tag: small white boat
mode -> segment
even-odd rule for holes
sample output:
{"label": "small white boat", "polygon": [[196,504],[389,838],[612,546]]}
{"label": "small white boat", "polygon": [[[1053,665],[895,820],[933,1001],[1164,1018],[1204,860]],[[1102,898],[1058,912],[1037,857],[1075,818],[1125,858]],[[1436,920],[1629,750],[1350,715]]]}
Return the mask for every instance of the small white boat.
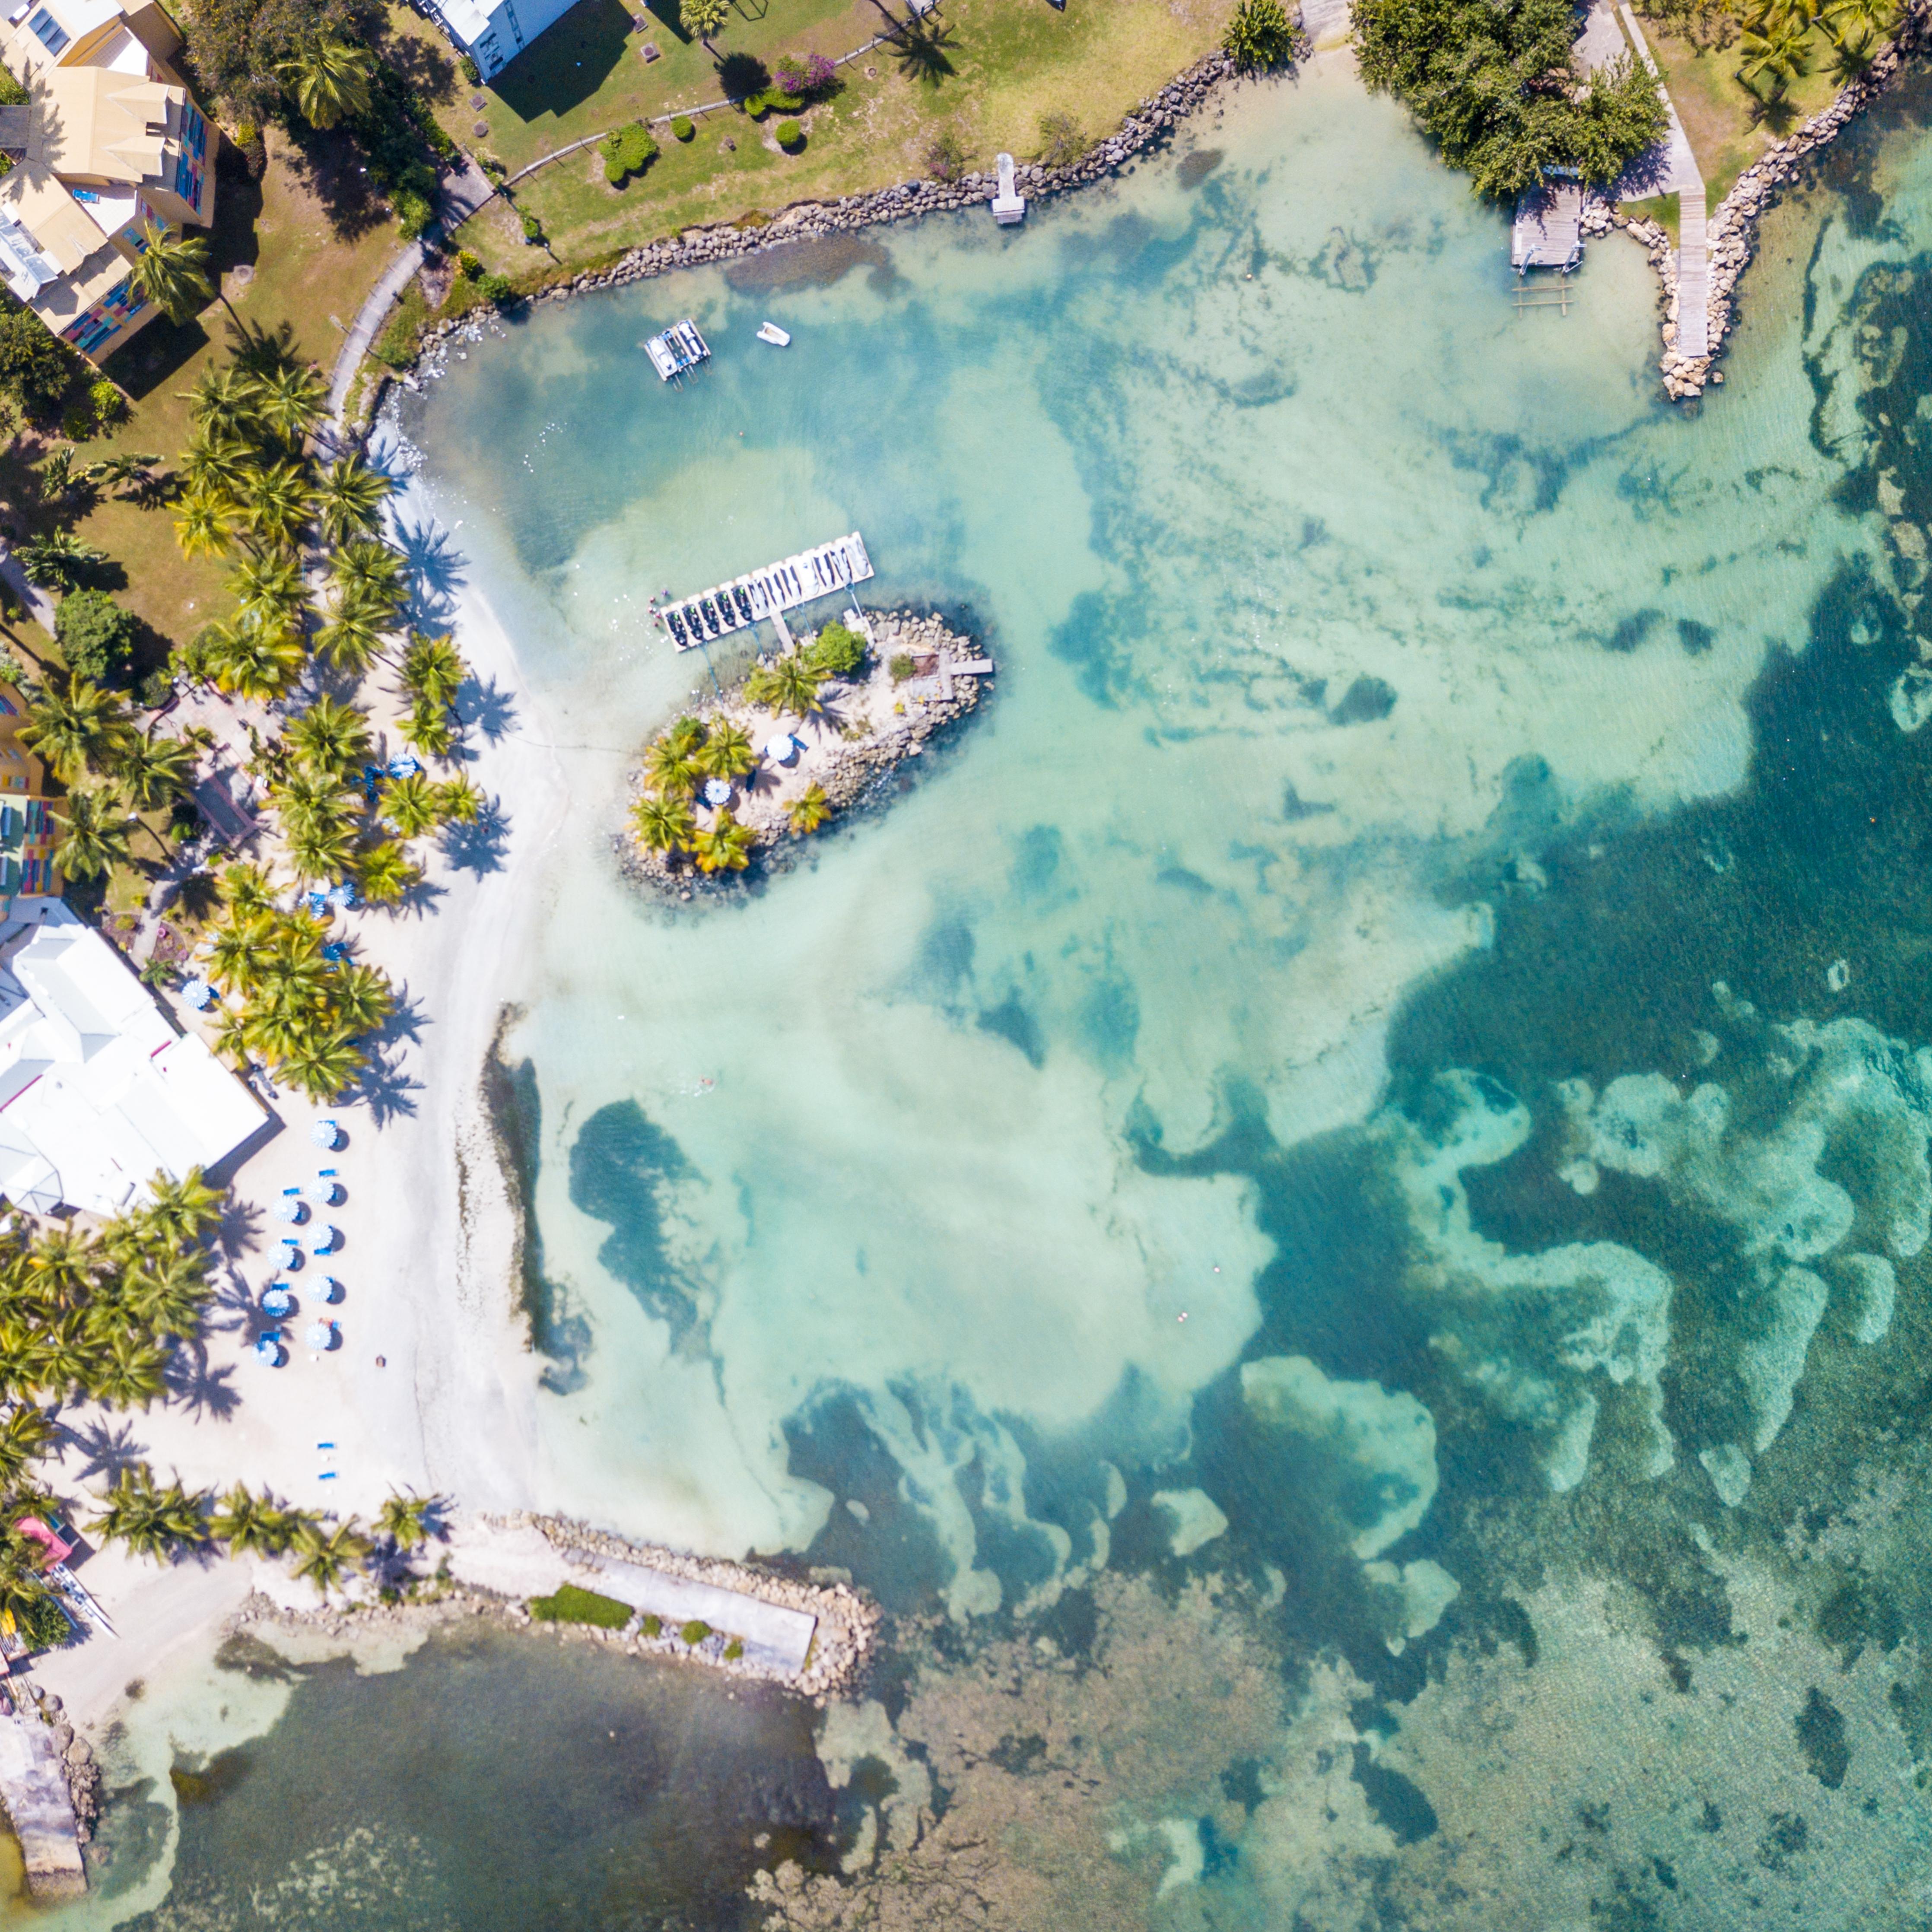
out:
{"label": "small white boat", "polygon": [[788,346],[792,340],[790,334],[768,320],[756,331],[758,339],[774,346]]}

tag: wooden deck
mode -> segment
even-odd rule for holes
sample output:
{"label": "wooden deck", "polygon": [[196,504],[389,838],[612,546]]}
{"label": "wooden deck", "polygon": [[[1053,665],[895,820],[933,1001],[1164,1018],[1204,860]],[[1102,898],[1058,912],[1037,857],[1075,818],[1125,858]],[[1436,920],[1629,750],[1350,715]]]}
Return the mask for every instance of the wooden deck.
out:
{"label": "wooden deck", "polygon": [[1552,268],[1567,272],[1580,262],[1582,250],[1580,224],[1583,205],[1582,190],[1572,184],[1536,189],[1518,198],[1512,231],[1511,265],[1520,274],[1533,268]]}

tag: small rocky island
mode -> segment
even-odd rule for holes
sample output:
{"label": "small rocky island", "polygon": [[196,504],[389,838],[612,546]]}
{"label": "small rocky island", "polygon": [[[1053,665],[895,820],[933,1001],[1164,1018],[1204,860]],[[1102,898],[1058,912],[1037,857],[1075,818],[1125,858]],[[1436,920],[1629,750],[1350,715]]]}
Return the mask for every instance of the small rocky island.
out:
{"label": "small rocky island", "polygon": [[811,836],[862,799],[904,759],[922,754],[933,734],[976,708],[992,662],[939,618],[903,610],[829,620],[815,634],[801,634],[783,655],[760,656],[739,682],[674,721],[650,744],[633,779],[628,835],[621,842],[627,872],[642,883],[688,898],[697,882],[746,872],[791,840]]}

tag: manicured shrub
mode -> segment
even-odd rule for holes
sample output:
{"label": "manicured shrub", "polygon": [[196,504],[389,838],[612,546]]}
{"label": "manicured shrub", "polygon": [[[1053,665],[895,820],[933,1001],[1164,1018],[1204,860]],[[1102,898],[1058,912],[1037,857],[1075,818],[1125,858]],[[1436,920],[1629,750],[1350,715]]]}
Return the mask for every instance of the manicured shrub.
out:
{"label": "manicured shrub", "polygon": [[430,200],[407,188],[399,188],[392,194],[392,205],[397,217],[399,232],[405,239],[412,240],[421,236],[434,220],[434,210]]}
{"label": "manicured shrub", "polygon": [[804,131],[800,123],[794,120],[787,120],[778,124],[775,130],[775,137],[781,148],[790,150],[802,146],[805,139]]}
{"label": "manicured shrub", "polygon": [[524,211],[520,218],[523,235],[526,244],[541,245],[544,240],[544,233],[540,221],[534,214]]}
{"label": "manicured shrub", "polygon": [[472,56],[466,53],[460,56],[458,65],[466,83],[472,88],[480,86],[482,79],[478,65]]}
{"label": "manicured shrub", "polygon": [[58,1600],[50,1593],[42,1592],[31,1597],[16,1610],[16,1622],[30,1650],[39,1651],[62,1647],[71,1639],[74,1627]]}
{"label": "manicured shrub", "polygon": [[655,1640],[662,1636],[663,1627],[662,1619],[654,1613],[646,1613],[641,1621],[642,1634],[647,1638]]}
{"label": "manicured shrub", "polygon": [[824,624],[807,656],[812,668],[833,676],[849,676],[863,661],[867,649],[863,637],[835,618]]}
{"label": "manicured shrub", "polygon": [[528,1607],[533,1618],[542,1621],[580,1624],[602,1628],[620,1629],[628,1622],[633,1613],[631,1605],[567,1582],[550,1596],[531,1599]]}
{"label": "manicured shrub", "polygon": [[482,274],[482,266],[480,259],[470,250],[459,250],[457,260],[458,272],[466,279],[475,279]]}
{"label": "manicured shrub", "polygon": [[675,138],[681,142],[688,142],[694,139],[696,130],[695,124],[689,117],[680,115],[674,118],[670,123],[670,129]]}
{"label": "manicured shrub", "polygon": [[701,1620],[692,1619],[683,1624],[678,1634],[682,1641],[688,1646],[694,1648],[712,1634],[710,1625]]}
{"label": "manicured shrub", "polygon": [[514,291],[514,284],[508,276],[500,274],[485,274],[478,279],[478,290],[486,299],[499,305],[512,298]]}
{"label": "manicured shrub", "polygon": [[894,655],[889,661],[888,669],[894,684],[903,683],[913,676],[915,669],[914,661],[909,653],[900,652]]}
{"label": "manicured shrub", "polygon": [[74,358],[35,314],[24,307],[14,307],[0,313],[0,386],[31,415],[42,416],[52,410],[64,395],[74,370]]}
{"label": "manicured shrub", "polygon": [[766,112],[776,111],[788,115],[796,113],[804,105],[802,96],[774,86],[748,97],[742,104],[744,110],[754,118],[761,118]]}
{"label": "manicured shrub", "polygon": [[136,694],[141,706],[150,710],[157,710],[166,703],[174,690],[174,678],[170,670],[164,668],[148,671],[140,680],[136,687]]}
{"label": "manicured shrub", "polygon": [[658,154],[658,146],[643,123],[632,123],[608,135],[602,144],[607,181],[614,187],[622,185],[629,176],[641,173]]}
{"label": "manicured shrub", "polygon": [[487,177],[500,183],[506,177],[508,171],[504,164],[493,154],[479,154],[476,158],[478,167]]}
{"label": "manicured shrub", "polygon": [[125,398],[113,382],[103,376],[93,381],[88,390],[88,402],[97,423],[105,427],[119,423],[128,414]]}
{"label": "manicured shrub", "polygon": [[56,632],[64,659],[71,671],[96,683],[116,685],[124,680],[130,664],[136,629],[136,619],[105,592],[94,589],[71,591],[62,601],[56,615]]}
{"label": "manicured shrub", "polygon": [[724,1660],[735,1662],[742,1659],[744,1653],[744,1647],[742,1641],[734,1637],[729,1641],[726,1646],[724,1652]]}

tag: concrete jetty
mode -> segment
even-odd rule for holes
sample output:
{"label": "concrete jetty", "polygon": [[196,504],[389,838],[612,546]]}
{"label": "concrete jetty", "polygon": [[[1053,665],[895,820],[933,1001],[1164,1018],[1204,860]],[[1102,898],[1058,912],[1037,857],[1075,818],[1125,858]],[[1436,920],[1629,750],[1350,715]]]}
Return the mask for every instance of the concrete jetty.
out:
{"label": "concrete jetty", "polygon": [[874,576],[874,568],[860,532],[855,531],[689,598],[665,604],[656,613],[680,652],[769,620],[788,644],[783,613],[802,604],[844,592]]}
{"label": "concrete jetty", "polygon": [[84,1894],[88,1886],[73,1803],[56,1730],[32,1707],[0,1715],[0,1797],[22,1850],[29,1891],[38,1898],[72,1898]]}
{"label": "concrete jetty", "polygon": [[586,1581],[598,1591],[675,1628],[696,1619],[742,1641],[746,1660],[794,1673],[803,1670],[818,1622],[815,1616],[750,1595],[603,1556],[586,1558]]}

